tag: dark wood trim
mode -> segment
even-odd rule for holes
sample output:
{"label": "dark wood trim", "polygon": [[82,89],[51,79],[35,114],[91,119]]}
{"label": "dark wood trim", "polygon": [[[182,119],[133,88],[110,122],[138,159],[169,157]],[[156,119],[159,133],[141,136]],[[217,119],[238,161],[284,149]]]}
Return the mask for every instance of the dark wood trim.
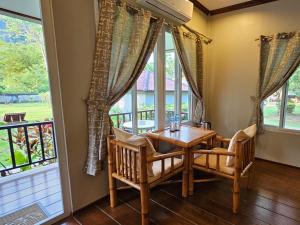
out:
{"label": "dark wood trim", "polygon": [[41,22],[41,19],[36,17],[21,13],[6,9],[2,8],[0,8],[0,13],[3,12],[10,14],[11,14],[21,17],[26,18],[31,20],[35,20],[36,21]]}
{"label": "dark wood trim", "polygon": [[278,165],[285,166],[296,169],[300,169],[300,167],[295,166],[282,163],[274,161],[261,158],[257,157],[254,158],[261,161],[263,161],[276,164]]}
{"label": "dark wood trim", "polygon": [[255,6],[268,3],[270,2],[279,1],[277,0],[253,0],[237,4],[221,8],[213,10],[210,10],[207,8],[197,0],[190,0],[194,5],[197,8],[207,15],[210,16],[229,12]]}
{"label": "dark wood trim", "polygon": [[207,15],[210,15],[210,10],[208,9],[197,0],[190,0],[194,5],[194,6],[200,10]]}
{"label": "dark wood trim", "polygon": [[210,15],[215,15],[224,13],[233,11],[255,6],[268,3],[271,2],[278,1],[276,0],[251,0],[253,1],[249,1],[242,3],[241,3],[226,7],[218,9],[212,10],[210,11]]}

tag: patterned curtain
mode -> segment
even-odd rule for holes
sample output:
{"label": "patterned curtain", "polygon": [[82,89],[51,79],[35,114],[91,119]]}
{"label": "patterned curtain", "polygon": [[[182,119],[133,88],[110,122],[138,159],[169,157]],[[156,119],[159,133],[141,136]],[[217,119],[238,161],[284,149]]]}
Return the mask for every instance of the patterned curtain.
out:
{"label": "patterned curtain", "polygon": [[176,48],[184,73],[189,84],[195,97],[196,101],[193,119],[194,122],[198,123],[202,121],[205,116],[205,112],[204,105],[202,97],[203,97],[203,54],[202,41],[200,35],[183,25],[178,27],[176,26],[172,27],[172,32]]}
{"label": "patterned curtain", "polygon": [[263,116],[262,105],[263,101],[283,86],[295,71],[300,63],[300,31],[296,32],[288,33],[279,33],[279,34],[267,37],[265,36],[261,36],[260,41],[261,48],[260,51],[260,65],[259,80],[258,84],[255,108],[256,114],[254,120],[258,126],[258,129],[261,133],[263,129]]}
{"label": "patterned curtain", "polygon": [[88,111],[89,145],[87,160],[85,169],[87,174],[91,175],[95,175],[100,171],[104,169],[104,165],[107,153],[106,142],[106,138],[111,132],[111,123],[109,115],[109,111],[112,105],[118,101],[133,85],[143,70],[155,46],[160,31],[164,21],[161,19],[153,19],[150,12],[142,9],[138,10],[134,10],[127,5],[125,0],[120,1],[114,0],[102,0],[99,15],[99,21],[93,71],[88,102]]}

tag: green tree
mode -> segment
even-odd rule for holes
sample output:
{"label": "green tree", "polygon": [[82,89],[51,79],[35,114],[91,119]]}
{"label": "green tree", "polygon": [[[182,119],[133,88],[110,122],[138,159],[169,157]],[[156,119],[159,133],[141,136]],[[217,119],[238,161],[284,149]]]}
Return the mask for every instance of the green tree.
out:
{"label": "green tree", "polygon": [[299,67],[289,80],[289,91],[293,92],[293,93],[299,97],[300,97],[300,67]]}
{"label": "green tree", "polygon": [[[165,69],[166,75],[168,78],[175,79],[175,53],[173,52],[167,52],[165,55]],[[148,62],[146,65],[144,70],[151,73],[154,73],[154,63],[152,62]]]}
{"label": "green tree", "polygon": [[1,15],[0,16],[0,20],[4,21],[6,25],[6,28],[1,30],[0,43],[0,93],[8,93],[12,94],[21,93],[43,93],[49,91],[48,77],[45,59],[45,55],[43,38],[41,25]]}
{"label": "green tree", "polygon": [[42,28],[41,24],[24,20],[19,19],[3,15],[0,15],[0,20],[4,22],[6,24],[5,33],[6,38],[13,40],[23,40],[24,43],[36,43],[40,49],[42,53],[45,65],[46,64],[46,58],[44,40],[43,35]]}
{"label": "green tree", "polygon": [[169,78],[173,80],[175,80],[175,51],[173,52],[167,52],[165,55],[165,69],[166,77]]}

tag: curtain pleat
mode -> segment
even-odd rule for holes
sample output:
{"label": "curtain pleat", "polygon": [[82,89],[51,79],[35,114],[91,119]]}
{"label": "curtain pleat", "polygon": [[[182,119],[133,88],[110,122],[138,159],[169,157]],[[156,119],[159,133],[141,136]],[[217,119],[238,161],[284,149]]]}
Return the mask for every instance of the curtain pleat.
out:
{"label": "curtain pleat", "polygon": [[95,175],[100,171],[104,169],[107,153],[107,147],[106,138],[111,132],[111,128],[112,124],[109,115],[109,111],[113,104],[117,102],[133,85],[143,70],[153,50],[164,21],[163,19],[152,20],[150,11],[141,9],[136,12],[129,10],[125,1],[107,0],[102,0],[99,16],[99,25],[98,29],[93,72],[88,102],[89,147],[85,170],[88,175]]}
{"label": "curtain pleat", "polygon": [[256,113],[252,123],[256,122],[260,134],[263,130],[263,112],[262,105],[263,101],[271,95],[282,87],[288,80],[298,67],[300,63],[300,32],[284,33],[280,33],[270,38],[264,37],[266,36],[261,36],[260,43],[260,66],[259,77],[256,100],[255,105],[255,109]]}
{"label": "curtain pleat", "polygon": [[183,26],[172,26],[172,32],[176,48],[181,64],[183,70],[187,80],[196,99],[194,111],[193,115],[193,121],[197,123],[201,122],[205,116],[205,110],[203,100],[203,81],[204,77],[203,72],[203,50],[201,38],[197,33],[191,32],[187,27]]}

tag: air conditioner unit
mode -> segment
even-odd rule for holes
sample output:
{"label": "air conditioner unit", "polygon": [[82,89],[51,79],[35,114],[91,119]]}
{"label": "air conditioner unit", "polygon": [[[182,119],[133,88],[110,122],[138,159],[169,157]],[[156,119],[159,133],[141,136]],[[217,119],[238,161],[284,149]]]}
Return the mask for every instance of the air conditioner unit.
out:
{"label": "air conditioner unit", "polygon": [[193,12],[193,3],[192,3],[188,0],[137,0],[137,3],[161,15],[179,23],[182,24],[186,23],[191,20]]}

